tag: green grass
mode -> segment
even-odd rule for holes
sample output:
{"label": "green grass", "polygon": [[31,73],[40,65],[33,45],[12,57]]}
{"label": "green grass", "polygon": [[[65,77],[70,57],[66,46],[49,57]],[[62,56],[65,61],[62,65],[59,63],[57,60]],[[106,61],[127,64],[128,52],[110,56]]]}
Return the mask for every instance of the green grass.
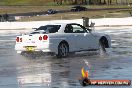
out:
{"label": "green grass", "polygon": [[[65,5],[63,6],[0,6],[0,14],[11,13],[17,13],[30,12],[34,12],[47,11],[48,9],[63,10],[70,10],[72,6],[73,5]],[[131,7],[127,6],[104,6],[106,5],[102,6],[90,5],[92,6],[84,6],[90,9],[103,8],[127,8],[128,10],[132,10],[132,7],[130,6]]]}
{"label": "green grass", "polygon": [[53,20],[63,20],[78,19],[82,19],[82,17],[97,18],[112,18],[117,17],[115,18],[126,17],[130,17],[129,11],[130,12],[129,10],[114,10],[106,11],[108,10],[104,10],[100,11],[88,11],[76,12],[72,13],[74,12],[63,13],[59,13],[51,15],[41,16],[26,17],[25,17],[18,21],[38,21]]}
{"label": "green grass", "polygon": [[[28,5],[32,6],[37,5],[37,6],[48,5],[57,5],[52,1],[54,0],[0,0],[0,5],[8,6],[11,5]],[[121,0],[117,0],[119,5],[121,3],[126,3],[126,0]],[[116,5],[116,0],[113,0],[112,1],[113,6],[115,3]],[[63,5],[68,5],[72,4],[70,3],[66,2],[68,3],[63,3]],[[132,3],[132,0],[127,0],[128,1],[130,2],[128,3]],[[101,1],[103,2],[104,0]],[[109,0],[105,0],[107,1]]]}
{"label": "green grass", "polygon": [[47,11],[49,9],[63,10],[66,10],[72,8],[69,6],[1,6],[0,9],[0,14],[11,13],[21,13],[30,12],[34,12]]}
{"label": "green grass", "polygon": [[8,6],[9,5],[32,5],[30,6],[35,5],[45,5],[49,3],[53,2],[53,0],[0,0],[0,5]]}
{"label": "green grass", "polygon": [[[132,11],[132,7],[130,6],[104,6],[106,5],[102,6],[96,6],[93,5],[89,6],[85,6],[90,9],[103,8],[120,8],[117,10],[118,9],[107,10],[103,10],[89,11],[75,12],[59,13],[47,16],[37,16],[29,17],[25,17],[18,21],[38,21],[42,20],[40,21],[47,20],[58,20],[63,19],[67,20],[72,19],[81,19],[83,17],[96,18],[111,17],[127,17],[131,15],[128,13]],[[18,13],[33,12],[47,11],[48,9],[63,10],[70,10],[72,6],[72,5],[66,5],[62,6],[0,6],[0,14],[11,13]],[[127,8],[123,10],[124,9],[119,9],[122,8]]]}

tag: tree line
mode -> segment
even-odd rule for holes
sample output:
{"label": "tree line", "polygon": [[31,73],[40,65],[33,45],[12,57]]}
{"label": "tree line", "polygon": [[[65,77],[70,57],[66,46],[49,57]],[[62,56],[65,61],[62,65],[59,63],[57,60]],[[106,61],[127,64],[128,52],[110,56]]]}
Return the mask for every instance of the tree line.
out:
{"label": "tree line", "polygon": [[115,5],[119,4],[124,5],[128,5],[132,3],[132,0],[53,0],[53,2],[59,5],[66,4],[79,5]]}

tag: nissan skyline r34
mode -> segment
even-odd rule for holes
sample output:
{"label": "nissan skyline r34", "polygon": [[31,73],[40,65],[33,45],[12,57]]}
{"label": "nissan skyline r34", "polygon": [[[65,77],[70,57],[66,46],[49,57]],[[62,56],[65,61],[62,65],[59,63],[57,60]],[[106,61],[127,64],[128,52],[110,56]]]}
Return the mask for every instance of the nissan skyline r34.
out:
{"label": "nissan skyline r34", "polygon": [[24,34],[26,35],[17,36],[16,38],[15,51],[16,49],[17,53],[28,52],[37,52],[39,51],[49,53],[53,53],[58,57],[66,57],[72,52],[86,51],[93,50],[99,50],[101,46],[102,48],[105,52],[105,48],[110,48],[111,46],[111,41],[110,36],[102,33],[98,33],[94,31],[92,31],[79,24],[75,23],[59,23],[57,24],[51,24],[43,26],[41,26],[29,34]]}

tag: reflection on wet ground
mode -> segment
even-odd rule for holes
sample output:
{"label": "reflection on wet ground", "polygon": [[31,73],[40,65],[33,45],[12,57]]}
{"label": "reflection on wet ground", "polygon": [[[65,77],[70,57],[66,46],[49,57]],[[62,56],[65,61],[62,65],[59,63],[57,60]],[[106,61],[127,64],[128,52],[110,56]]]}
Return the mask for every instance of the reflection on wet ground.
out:
{"label": "reflection on wet ground", "polygon": [[[128,79],[132,80],[132,65],[131,67],[132,61],[132,34],[132,30],[131,28],[121,29],[117,28],[119,29],[114,29],[98,30],[98,32],[103,32],[107,33],[111,36],[112,40],[112,48],[107,50],[107,54],[103,55],[101,55],[97,52],[81,52],[77,53],[74,55],[72,55],[68,58],[57,59],[56,57],[47,55],[41,55],[35,58],[29,57],[24,57],[20,55],[16,54],[15,49],[14,51],[15,38],[16,34],[6,35],[1,35],[0,38],[0,88],[82,88],[78,81],[78,80],[81,75],[81,67],[86,66],[84,62],[84,60],[88,61],[90,65],[90,70],[89,68],[90,74],[90,78],[93,79]],[[92,86],[92,88],[96,87],[99,88],[106,88],[106,87],[103,87]],[[130,87],[124,87],[127,88],[132,88]],[[107,88],[111,88],[113,87],[107,87]]]}

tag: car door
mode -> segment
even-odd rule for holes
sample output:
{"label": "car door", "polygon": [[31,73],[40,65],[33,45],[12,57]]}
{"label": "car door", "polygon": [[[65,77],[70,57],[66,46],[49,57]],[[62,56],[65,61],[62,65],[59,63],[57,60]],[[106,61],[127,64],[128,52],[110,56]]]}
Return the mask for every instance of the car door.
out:
{"label": "car door", "polygon": [[87,32],[89,33],[84,33],[84,37],[83,35],[84,38],[83,38],[86,43],[84,45],[84,49],[91,50],[98,49],[98,42],[97,37],[92,34],[93,33]]}
{"label": "car door", "polygon": [[[77,48],[80,52],[80,50],[83,50],[87,48],[86,46],[87,41],[86,40],[84,37],[84,34],[87,32],[78,24],[72,24],[74,36],[75,36],[76,40],[76,42],[75,40]],[[88,44],[87,44],[88,47],[90,45]]]}
{"label": "car door", "polygon": [[77,49],[80,50],[84,50],[95,49],[95,45],[97,44],[95,41],[95,37],[91,34],[93,33],[88,32],[85,28],[78,24],[72,24],[73,30],[74,35],[76,38]]}
{"label": "car door", "polygon": [[67,24],[65,28],[63,36],[65,36],[67,41],[69,45],[69,49],[71,52],[74,51],[78,51],[77,40],[79,39],[74,35],[73,31],[73,27],[69,24]]}

